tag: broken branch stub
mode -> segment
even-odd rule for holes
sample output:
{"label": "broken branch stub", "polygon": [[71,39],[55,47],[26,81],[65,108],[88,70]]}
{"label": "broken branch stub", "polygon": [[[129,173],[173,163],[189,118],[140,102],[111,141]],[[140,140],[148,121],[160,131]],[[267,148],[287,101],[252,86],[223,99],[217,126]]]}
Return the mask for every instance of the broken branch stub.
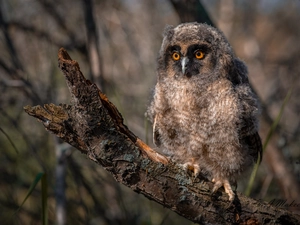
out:
{"label": "broken branch stub", "polygon": [[[59,51],[58,56],[59,67],[63,72],[67,82],[67,85],[71,94],[75,104],[77,107],[81,107],[88,112],[87,114],[91,117],[96,118],[100,116],[104,116],[104,117],[108,114],[111,118],[117,130],[124,134],[134,143],[139,147],[141,151],[154,161],[165,164],[169,163],[166,157],[154,151],[148,146],[138,138],[124,125],[122,116],[117,109],[108,99],[105,94],[100,91],[95,84],[92,84],[88,79],[87,81],[81,72],[80,68],[77,62],[71,59],[66,50],[65,51],[62,47]],[[91,104],[96,104],[96,107],[102,105],[104,106],[106,115],[101,115],[99,111],[95,112],[95,107]],[[109,118],[105,118],[105,120]]]}

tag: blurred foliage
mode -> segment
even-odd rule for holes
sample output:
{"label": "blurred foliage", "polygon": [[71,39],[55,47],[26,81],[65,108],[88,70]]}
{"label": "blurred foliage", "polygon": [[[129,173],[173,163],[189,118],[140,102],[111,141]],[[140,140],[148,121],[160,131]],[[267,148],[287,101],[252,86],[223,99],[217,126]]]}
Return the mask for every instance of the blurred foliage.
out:
{"label": "blurred foliage", "polygon": [[[86,27],[83,9],[85,1],[31,0],[0,0],[0,88],[1,92],[0,99],[0,181],[0,216],[1,224],[42,224],[41,188],[38,184],[18,213],[11,216],[22,203],[36,175],[42,171],[48,175],[48,214],[49,224],[55,224],[57,183],[56,168],[58,164],[61,144],[38,123],[23,112],[23,106],[50,103],[69,103],[69,96],[62,73],[57,69],[57,52],[60,47],[66,48],[73,59],[78,61],[84,74],[89,77],[91,73],[88,64]],[[276,143],[290,167],[288,171],[300,180],[299,152],[300,120],[299,82],[300,64],[300,26],[299,19],[300,1],[289,0],[285,1],[203,0],[202,2],[214,22],[226,35],[238,56],[247,63],[252,84],[262,100],[264,113],[268,114],[271,120],[276,118],[284,98],[292,85],[294,89],[277,129],[279,135]],[[142,1],[134,0],[96,0],[92,2],[95,22],[97,26],[103,74],[102,89],[121,112],[131,130],[143,139],[151,139],[151,126],[146,132],[144,115],[155,80],[156,56],[161,43],[162,32],[166,24],[180,24],[179,18],[169,1],[155,0]],[[67,148],[64,160],[66,168],[66,217],[68,224],[193,224],[172,212],[119,184],[104,170],[84,157],[76,150]],[[276,175],[271,172],[267,162],[263,162],[259,169],[256,183],[254,184],[253,197],[269,200],[273,198],[284,198],[284,194],[273,179]],[[239,184],[238,190],[243,191],[248,181],[244,177]],[[266,132],[262,130],[261,135],[265,136]],[[93,80],[98,78],[88,77]]]}

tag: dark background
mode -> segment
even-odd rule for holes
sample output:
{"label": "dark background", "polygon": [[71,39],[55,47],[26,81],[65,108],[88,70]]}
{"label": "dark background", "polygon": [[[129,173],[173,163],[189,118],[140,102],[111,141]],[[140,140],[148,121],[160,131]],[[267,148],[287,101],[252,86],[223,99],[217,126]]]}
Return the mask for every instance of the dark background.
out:
{"label": "dark background", "polygon": [[[231,0],[218,1],[212,0],[197,1],[193,0],[172,1],[160,0],[93,0],[0,0],[0,218],[1,224],[41,224],[41,184],[37,186],[20,211],[12,216],[24,199],[30,186],[39,172],[45,172],[48,176],[48,211],[50,224],[63,224],[55,215],[61,215],[66,218],[67,224],[193,224],[185,219],[123,186],[116,183],[108,173],[75,150],[60,141],[46,131],[43,126],[23,111],[23,106],[50,103],[69,103],[69,94],[62,74],[57,67],[57,52],[60,47],[64,47],[74,60],[78,61],[84,75],[97,84],[121,112],[129,128],[142,139],[152,145],[151,126],[146,120],[144,116],[152,88],[156,80],[156,58],[162,39],[162,33],[166,24],[176,25],[183,21],[207,21],[222,30],[235,50],[237,56],[246,62],[249,70],[249,79],[262,101],[261,134],[264,143],[270,129],[276,120],[288,92],[292,90],[291,97],[285,106],[281,119],[270,140],[252,190],[251,197],[268,201],[276,198],[300,203],[300,153],[299,149],[300,135],[300,102],[299,98],[300,86],[300,1],[294,0],[237,1]],[[238,191],[244,192],[248,183],[249,176],[245,175],[239,180]],[[56,207],[57,199],[62,201],[62,210]],[[287,208],[299,212],[300,208]]]}

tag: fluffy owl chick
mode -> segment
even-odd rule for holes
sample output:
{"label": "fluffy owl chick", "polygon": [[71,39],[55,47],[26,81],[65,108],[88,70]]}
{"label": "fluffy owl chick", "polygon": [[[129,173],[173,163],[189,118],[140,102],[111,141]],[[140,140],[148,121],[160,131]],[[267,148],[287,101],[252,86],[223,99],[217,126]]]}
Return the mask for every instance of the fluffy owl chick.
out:
{"label": "fluffy owl chick", "polygon": [[257,117],[259,113],[258,101],[249,84],[246,66],[234,55],[230,45],[222,33],[209,25],[196,23],[185,23],[175,27],[169,26],[165,29],[163,41],[158,57],[157,80],[152,101],[147,112],[148,117],[153,123],[153,136],[155,145],[175,161],[181,164],[186,168],[193,168],[196,176],[200,171],[210,175],[214,184],[213,192],[223,186],[231,201],[235,198],[230,183],[235,182],[238,175],[261,157],[262,146],[258,131],[258,121]]}

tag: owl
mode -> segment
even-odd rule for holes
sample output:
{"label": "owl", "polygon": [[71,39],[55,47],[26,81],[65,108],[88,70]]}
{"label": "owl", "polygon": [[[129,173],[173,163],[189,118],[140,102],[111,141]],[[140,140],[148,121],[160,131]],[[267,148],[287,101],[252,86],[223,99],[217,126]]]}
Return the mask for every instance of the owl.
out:
{"label": "owl", "polygon": [[259,102],[249,84],[246,65],[234,55],[232,48],[222,32],[208,25],[196,23],[182,23],[176,27],[170,26],[165,27],[163,39],[157,62],[157,82],[154,89],[153,97],[146,113],[153,124],[153,134],[154,144],[165,154],[188,170],[192,170],[195,177],[201,172],[214,182],[213,193],[223,186],[231,202],[235,195],[230,184],[235,183],[239,175],[259,159],[261,159],[262,147],[258,129]]}

